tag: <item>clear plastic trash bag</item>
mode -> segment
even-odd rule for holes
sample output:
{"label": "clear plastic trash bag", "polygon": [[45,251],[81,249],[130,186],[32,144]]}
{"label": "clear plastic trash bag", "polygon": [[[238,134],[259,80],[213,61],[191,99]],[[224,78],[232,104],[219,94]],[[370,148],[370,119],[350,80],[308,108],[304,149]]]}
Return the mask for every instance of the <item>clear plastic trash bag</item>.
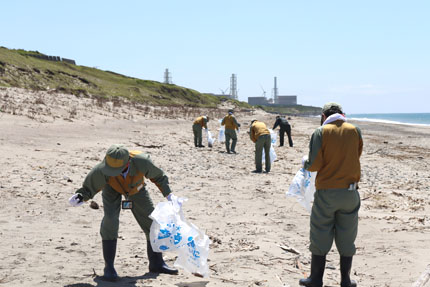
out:
{"label": "clear plastic trash bag", "polygon": [[219,130],[218,138],[218,142],[221,143],[225,142],[225,127],[223,126],[221,126]]}
{"label": "clear plastic trash bag", "polygon": [[215,139],[213,137],[211,132],[206,129],[207,137],[208,146],[211,147],[213,147],[214,141],[215,143]]}
{"label": "clear plastic trash bag", "polygon": [[[270,162],[273,163],[277,158],[276,152],[275,152],[273,144],[272,143],[269,154],[270,156]],[[263,147],[262,154],[262,163],[265,163],[265,151]]]}
{"label": "clear plastic trash bag", "polygon": [[271,141],[272,145],[276,145],[277,137],[277,133],[275,132],[271,129],[269,129],[270,134],[271,138]]}
{"label": "clear plastic trash bag", "polygon": [[196,226],[185,219],[182,209],[182,202],[186,202],[185,198],[172,197],[172,201],[162,202],[158,203],[154,210],[149,217],[153,220],[150,230],[150,242],[152,247],[155,252],[164,252],[168,251],[177,253],[177,259],[174,265],[183,269],[191,273],[205,277],[209,277],[209,270],[207,262],[209,251],[209,247],[210,241],[207,235]]}
{"label": "clear plastic trash bag", "polygon": [[209,277],[209,268],[207,263],[207,259],[209,254],[209,246],[211,242],[208,236],[207,236],[194,225],[190,223],[191,228],[185,239],[186,245],[178,249],[178,255],[177,259],[174,264],[175,267],[182,268],[193,274],[197,274],[205,277]]}
{"label": "clear plastic trash bag", "polygon": [[289,189],[286,193],[287,196],[291,196],[296,197],[298,202],[309,212],[311,212],[312,206],[315,190],[315,178],[318,172],[310,172],[302,168],[296,173],[291,184],[290,183]]}

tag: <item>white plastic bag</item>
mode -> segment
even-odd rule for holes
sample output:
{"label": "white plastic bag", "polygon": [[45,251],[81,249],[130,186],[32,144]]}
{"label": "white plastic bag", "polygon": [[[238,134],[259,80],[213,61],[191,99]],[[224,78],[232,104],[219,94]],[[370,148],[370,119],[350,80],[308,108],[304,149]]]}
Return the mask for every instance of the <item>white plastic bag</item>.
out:
{"label": "white plastic bag", "polygon": [[208,147],[212,147],[215,141],[216,140],[212,137],[212,133],[208,130],[206,128],[207,137]]}
{"label": "white plastic bag", "polygon": [[225,142],[225,127],[223,126],[221,126],[219,130],[218,138],[218,142],[221,143]]}
{"label": "white plastic bag", "polygon": [[277,137],[276,131],[275,133],[272,129],[269,129],[269,130],[271,137],[271,143],[272,145],[276,145]]}
{"label": "white plastic bag", "polygon": [[182,235],[183,233],[182,228],[183,224],[183,220],[180,213],[178,212],[178,208],[176,208],[172,202],[159,202],[156,207],[149,217],[153,220],[150,230],[150,239],[153,250],[157,252],[172,251],[177,250],[180,246],[184,244]]}
{"label": "white plastic bag", "polygon": [[[270,156],[270,162],[273,163],[277,158],[277,156],[273,146],[273,145],[272,143],[269,154]],[[265,163],[265,151],[263,147],[262,154],[262,163]]]}
{"label": "white plastic bag", "polygon": [[207,259],[209,254],[209,248],[210,242],[209,238],[194,225],[191,223],[189,223],[192,227],[186,238],[186,245],[178,249],[178,255],[177,259],[174,264],[175,267],[182,268],[193,274],[198,274],[204,277],[209,277],[209,268],[207,263]]}
{"label": "white plastic bag", "polygon": [[207,263],[209,252],[209,247],[210,241],[207,235],[196,227],[195,225],[187,221],[184,216],[182,210],[182,203],[187,199],[174,197],[171,201],[158,203],[154,210],[149,217],[153,220],[150,230],[150,239],[151,245],[154,251],[159,252],[171,251],[179,254],[174,265],[194,274],[198,274],[204,277],[209,277],[209,269]]}
{"label": "white plastic bag", "polygon": [[302,167],[296,174],[291,183],[289,189],[286,193],[287,196],[292,196],[296,197],[299,203],[309,212],[311,212],[312,204],[314,196],[315,190],[315,178],[318,172],[309,172]]}

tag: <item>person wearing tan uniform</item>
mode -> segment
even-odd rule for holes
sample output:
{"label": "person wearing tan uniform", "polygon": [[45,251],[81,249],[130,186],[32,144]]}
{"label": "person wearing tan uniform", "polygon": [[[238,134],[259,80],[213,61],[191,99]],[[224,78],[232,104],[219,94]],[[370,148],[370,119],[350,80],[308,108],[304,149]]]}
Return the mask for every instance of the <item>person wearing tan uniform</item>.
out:
{"label": "person wearing tan uniform", "polygon": [[251,120],[250,135],[251,140],[255,143],[255,160],[256,170],[252,171],[255,173],[262,173],[262,153],[264,148],[265,154],[265,170],[267,173],[270,172],[271,167],[270,156],[271,139],[270,132],[264,123],[260,121],[256,120]]}
{"label": "person wearing tan uniform", "polygon": [[[222,126],[225,126],[225,144],[227,152],[228,153],[236,153],[235,149],[237,141],[237,136],[236,131],[240,126],[233,114],[234,112],[233,110],[229,110],[227,115],[224,117],[221,123]],[[230,146],[230,138],[232,141],[231,148]]]}
{"label": "person wearing tan uniform", "polygon": [[310,250],[312,254],[311,267],[311,273],[308,278],[299,280],[299,284],[303,286],[313,286],[318,287],[323,286],[323,277],[326,259],[326,255],[330,250],[334,240],[336,244],[340,257],[341,287],[353,287],[357,286],[356,282],[350,279],[350,273],[352,262],[352,258],[356,251],[354,243],[357,235],[358,221],[358,213],[360,206],[360,198],[357,184],[360,179],[360,158],[363,147],[363,142],[360,129],[347,122],[340,105],[336,103],[327,103],[322,110],[321,122],[322,126],[316,129],[313,134],[309,146],[309,155],[303,159],[303,167],[309,171],[317,171],[315,183],[316,189],[310,222]]}
{"label": "person wearing tan uniform", "polygon": [[[69,199],[69,203],[73,206],[78,206],[91,199],[100,191],[102,192],[104,215],[100,229],[102,240],[103,254],[105,262],[104,275],[104,279],[110,281],[115,281],[119,278],[114,267],[119,226],[119,217],[121,209],[130,209],[145,235],[147,243],[147,253],[149,261],[149,271],[156,273],[177,274],[178,271],[166,265],[160,253],[153,251],[149,240],[150,227],[153,221],[148,217],[154,209],[153,203],[145,187],[145,177],[151,180],[169,201],[172,195],[167,177],[162,170],[154,165],[149,155],[139,151],[129,151],[122,145],[115,144],[108,149],[103,161],[95,166],[88,174],[85,179],[82,187],[76,190],[75,194]],[[122,196],[126,199],[122,201]]]}
{"label": "person wearing tan uniform", "polygon": [[207,129],[207,124],[209,121],[209,117],[207,116],[201,116],[197,118],[196,118],[193,124],[193,128],[192,126],[194,137],[194,143],[195,147],[204,147],[202,144],[202,130],[203,128]]}

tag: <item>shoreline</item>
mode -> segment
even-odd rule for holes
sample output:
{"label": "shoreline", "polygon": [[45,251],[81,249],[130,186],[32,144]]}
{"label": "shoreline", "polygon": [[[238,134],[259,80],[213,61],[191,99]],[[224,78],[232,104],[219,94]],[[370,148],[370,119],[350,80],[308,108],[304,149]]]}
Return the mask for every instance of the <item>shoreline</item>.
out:
{"label": "shoreline", "polygon": [[386,124],[401,125],[413,126],[424,127],[430,127],[430,124],[411,123],[395,121],[388,120],[382,119],[363,118],[359,118],[351,117],[346,119],[351,120],[365,122],[370,122]]}

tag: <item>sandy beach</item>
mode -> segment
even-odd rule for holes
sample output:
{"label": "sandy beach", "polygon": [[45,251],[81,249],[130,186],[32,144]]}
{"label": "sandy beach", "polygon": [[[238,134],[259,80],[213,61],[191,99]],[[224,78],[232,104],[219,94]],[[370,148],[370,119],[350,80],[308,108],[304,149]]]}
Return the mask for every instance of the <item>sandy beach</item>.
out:
{"label": "sandy beach", "polygon": [[[298,286],[298,280],[309,274],[310,263],[309,240],[309,214],[295,199],[284,195],[300,166],[302,156],[307,154],[310,137],[314,129],[319,126],[319,118],[290,117],[294,147],[275,147],[277,158],[268,174],[254,174],[254,146],[247,133],[251,119],[256,118],[263,121],[271,128],[276,116],[258,111],[237,111],[235,116],[243,126],[238,136],[237,155],[226,154],[224,145],[216,142],[214,146],[198,149],[193,146],[192,122],[196,116],[207,114],[211,117],[208,127],[216,135],[219,127],[218,119],[222,118],[230,106],[209,110],[180,107],[171,109],[140,106],[122,102],[111,102],[46,92],[30,92],[22,89],[2,88],[0,92],[0,155],[2,167],[0,174],[0,286],[56,286],[79,287],[102,286],[170,286],[186,287],[239,286]],[[411,286],[430,263],[430,139],[430,127],[362,122],[352,122],[362,129],[364,149],[361,159],[362,175],[360,186],[361,203],[357,249],[351,273],[360,286]],[[174,195],[189,198],[183,207],[187,219],[206,232],[212,241],[209,258],[210,278],[198,278],[182,270],[178,276],[157,275],[148,272],[145,237],[130,211],[121,211],[119,239],[115,265],[121,279],[115,283],[101,281],[104,266],[99,229],[104,210],[90,208],[88,204],[72,208],[67,200],[81,184],[89,170],[102,159],[108,147],[114,142],[149,153],[154,163],[167,173]],[[340,278],[338,253],[334,245],[329,254],[324,280],[325,286],[339,286]],[[155,203],[165,200],[154,184],[149,181],[147,187]],[[175,253],[166,253],[164,257],[170,266],[174,263]],[[101,206],[101,193],[92,199]],[[280,248],[286,246],[296,250],[298,254]]]}

